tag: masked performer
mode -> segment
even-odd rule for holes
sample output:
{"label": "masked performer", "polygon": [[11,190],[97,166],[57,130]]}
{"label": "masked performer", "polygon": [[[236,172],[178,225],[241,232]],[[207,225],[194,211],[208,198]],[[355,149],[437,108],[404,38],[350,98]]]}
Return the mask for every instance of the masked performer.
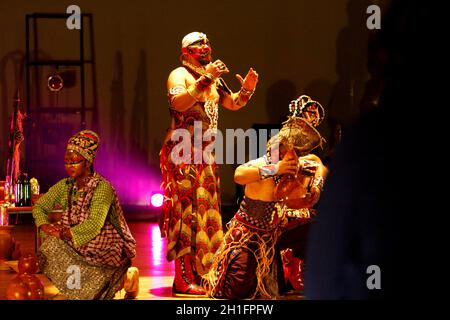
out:
{"label": "masked performer", "polygon": [[[111,184],[94,170],[93,164],[100,141],[98,135],[92,131],[84,130],[69,138],[64,159],[65,167],[69,177],[61,180],[50,188],[36,203],[33,208],[33,216],[37,226],[44,238],[38,253],[38,257],[40,269],[52,282],[64,297],[70,299],[112,299],[123,286],[132,288],[126,279],[136,281],[137,268],[129,268],[136,253],[135,249],[136,243],[125,220],[117,195]],[[60,219],[55,219],[54,214],[56,210],[62,211]]]}
{"label": "masked performer", "polygon": [[[279,290],[280,294],[286,294],[291,288],[296,293],[302,293],[304,285],[303,278],[303,272],[305,264],[305,257],[309,234],[310,227],[317,213],[315,208],[319,200],[324,183],[325,178],[328,173],[328,169],[324,166],[320,158],[310,152],[315,148],[315,144],[303,144],[302,158],[306,160],[303,167],[302,173],[294,182],[288,177],[284,177],[277,186],[277,193],[281,199],[284,199],[283,208],[284,216],[286,220],[276,246],[276,256],[278,267]],[[315,128],[320,124],[324,117],[324,111],[321,105],[307,96],[304,95],[291,102],[289,108],[293,117],[298,116],[306,120],[311,126]],[[311,197],[301,197],[306,192],[311,194]]]}
{"label": "masked performer", "polygon": [[[204,33],[193,32],[183,37],[181,45],[181,65],[170,73],[167,84],[171,121],[160,155],[160,166],[162,173],[162,186],[165,192],[165,197],[160,225],[162,236],[168,238],[167,261],[175,260],[175,276],[173,286],[173,294],[204,294],[204,290],[198,285],[200,276],[209,270],[213,254],[220,244],[223,236],[220,208],[219,179],[217,165],[211,152],[207,158],[202,159],[203,149],[210,143],[197,146],[194,141],[194,134],[202,137],[206,131],[213,136],[217,127],[219,104],[230,110],[238,110],[247,104],[255,89],[259,76],[251,67],[245,78],[235,75],[241,84],[240,90],[234,93],[227,87],[221,76],[229,72],[227,67],[220,59],[212,62],[210,42]],[[176,136],[181,132],[187,132],[189,136],[186,141],[179,142]],[[187,143],[189,148],[180,151],[179,146]]]}
{"label": "masked performer", "polygon": [[294,207],[312,206],[315,202],[323,179],[324,172],[321,160],[308,153],[316,147],[321,145],[323,139],[318,132],[310,123],[313,119],[303,114],[297,114],[296,110],[292,110],[292,115],[282,128],[278,134],[270,139],[267,148],[267,155],[251,161],[238,167],[235,172],[235,182],[245,186],[245,195],[238,211],[230,222],[222,244],[214,257],[212,268],[204,277],[204,287],[209,295],[216,298],[239,299],[260,297],[265,299],[269,299],[278,297],[277,269],[274,260],[277,240],[286,223],[287,204]]}

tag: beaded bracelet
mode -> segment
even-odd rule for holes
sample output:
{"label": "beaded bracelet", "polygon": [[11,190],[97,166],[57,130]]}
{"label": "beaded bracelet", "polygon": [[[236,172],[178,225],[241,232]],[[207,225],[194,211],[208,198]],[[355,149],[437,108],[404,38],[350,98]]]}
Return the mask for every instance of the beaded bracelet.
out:
{"label": "beaded bracelet", "polygon": [[240,106],[244,106],[247,104],[254,92],[254,90],[252,91],[244,89],[246,88],[241,87],[236,100],[235,99],[236,103]]}
{"label": "beaded bracelet", "polygon": [[260,178],[261,180],[269,178],[276,175],[278,171],[278,166],[273,164],[269,165],[267,165],[259,167],[258,167]]}
{"label": "beaded bracelet", "polygon": [[241,87],[240,92],[241,93],[246,96],[250,96],[253,95],[254,91],[256,90],[252,89],[254,90],[248,90],[243,87]]}
{"label": "beaded bracelet", "polygon": [[199,89],[196,84],[192,84],[187,90],[188,94],[197,101],[198,101],[202,98],[203,94],[203,91],[199,90]]}
{"label": "beaded bracelet", "polygon": [[322,191],[324,186],[324,178],[321,176],[317,176],[313,179],[312,184],[312,186],[316,186],[317,187]]}
{"label": "beaded bracelet", "polygon": [[214,76],[210,73],[205,73],[203,76],[208,79],[211,83],[215,80]]}
{"label": "beaded bracelet", "polygon": [[204,74],[206,75],[202,75],[195,83],[195,87],[200,91],[203,91],[213,83],[213,78],[211,74]]}

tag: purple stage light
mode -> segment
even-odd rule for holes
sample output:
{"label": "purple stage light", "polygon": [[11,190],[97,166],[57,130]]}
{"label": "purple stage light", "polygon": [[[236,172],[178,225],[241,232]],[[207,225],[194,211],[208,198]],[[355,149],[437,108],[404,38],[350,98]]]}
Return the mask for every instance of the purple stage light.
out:
{"label": "purple stage light", "polygon": [[153,192],[151,196],[151,203],[153,207],[160,207],[162,206],[164,197],[163,196],[160,192]]}

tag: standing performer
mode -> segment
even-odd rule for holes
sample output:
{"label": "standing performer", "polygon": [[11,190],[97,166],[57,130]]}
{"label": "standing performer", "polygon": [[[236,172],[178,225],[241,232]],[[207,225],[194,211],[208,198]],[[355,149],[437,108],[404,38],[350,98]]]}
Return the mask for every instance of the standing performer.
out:
{"label": "standing performer", "polygon": [[[201,276],[208,271],[213,255],[222,241],[223,235],[221,218],[218,168],[213,155],[204,161],[195,161],[195,155],[202,151],[206,144],[199,147],[194,144],[194,132],[201,135],[208,130],[213,135],[217,129],[219,105],[231,110],[237,110],[245,106],[251,97],[258,81],[258,75],[251,67],[245,77],[235,75],[241,84],[240,90],[234,93],[227,87],[221,76],[229,72],[227,67],[220,59],[212,62],[210,42],[204,33],[193,32],[183,37],[181,45],[181,66],[173,70],[168,77],[167,85],[171,122],[160,155],[160,166],[162,174],[162,184],[165,194],[162,216],[160,221],[161,235],[168,238],[167,260],[175,260],[175,276],[172,293],[200,295],[206,293],[198,284]],[[178,148],[174,148],[178,143],[173,135],[179,129],[185,129],[191,134],[189,152],[183,153],[183,161],[177,161],[180,155]]]}

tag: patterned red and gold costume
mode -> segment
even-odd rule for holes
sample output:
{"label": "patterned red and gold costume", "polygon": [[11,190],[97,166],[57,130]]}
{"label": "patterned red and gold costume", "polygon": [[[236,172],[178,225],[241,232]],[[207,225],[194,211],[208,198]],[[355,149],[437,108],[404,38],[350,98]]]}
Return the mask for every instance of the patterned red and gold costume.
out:
{"label": "patterned red and gold costume", "polygon": [[194,140],[191,141],[191,159],[190,163],[175,164],[171,158],[171,153],[177,142],[170,139],[173,130],[183,128],[193,133],[194,121],[201,121],[203,125],[202,131],[208,130],[209,120],[201,104],[197,104],[186,112],[179,112],[171,108],[170,110],[174,125],[168,132],[166,140],[160,153],[160,162],[165,199],[163,206],[163,212],[160,224],[162,236],[168,238],[167,260],[171,261],[187,254],[194,256],[196,272],[201,275],[208,271],[214,253],[219,246],[223,238],[222,223],[220,212],[220,201],[218,167],[216,163],[208,164],[204,163],[194,164]]}
{"label": "patterned red and gold costume", "polygon": [[[172,293],[201,295],[205,292],[198,284],[200,276],[208,272],[214,254],[223,239],[222,225],[220,211],[220,200],[218,171],[213,150],[217,131],[219,106],[235,111],[245,106],[253,94],[258,80],[258,75],[251,67],[245,77],[235,75],[241,84],[240,90],[233,93],[226,85],[221,76],[229,72],[227,66],[219,59],[212,61],[210,42],[203,32],[191,32],[184,37],[181,44],[181,60],[182,66],[172,70],[168,77],[167,86],[171,117],[171,125],[160,153],[160,166],[162,174],[162,184],[165,194],[165,198],[160,226],[162,236],[168,238],[167,260],[175,262],[175,275]],[[178,141],[177,137],[183,140]]]}

